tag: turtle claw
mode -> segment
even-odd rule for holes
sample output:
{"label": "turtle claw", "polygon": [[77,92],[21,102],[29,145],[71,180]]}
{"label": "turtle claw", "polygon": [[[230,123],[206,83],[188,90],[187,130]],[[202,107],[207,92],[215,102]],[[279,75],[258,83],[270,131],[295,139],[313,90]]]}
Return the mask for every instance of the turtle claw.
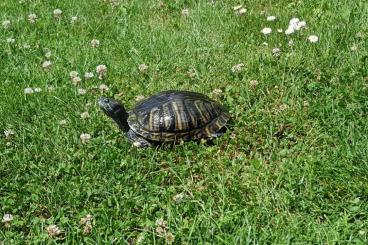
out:
{"label": "turtle claw", "polygon": [[151,144],[147,142],[143,142],[143,143],[139,141],[135,141],[134,143],[133,141],[133,146],[134,146],[138,148],[145,148],[151,146]]}

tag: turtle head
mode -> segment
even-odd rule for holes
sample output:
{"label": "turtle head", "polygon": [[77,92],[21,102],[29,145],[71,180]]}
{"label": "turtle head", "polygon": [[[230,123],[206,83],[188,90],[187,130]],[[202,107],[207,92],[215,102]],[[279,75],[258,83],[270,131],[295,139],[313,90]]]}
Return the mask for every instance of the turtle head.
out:
{"label": "turtle head", "polygon": [[120,129],[126,132],[129,131],[129,126],[127,122],[128,116],[128,114],[125,109],[123,105],[119,102],[113,99],[102,97],[98,100],[98,102],[99,106],[105,114],[113,119],[118,125]]}

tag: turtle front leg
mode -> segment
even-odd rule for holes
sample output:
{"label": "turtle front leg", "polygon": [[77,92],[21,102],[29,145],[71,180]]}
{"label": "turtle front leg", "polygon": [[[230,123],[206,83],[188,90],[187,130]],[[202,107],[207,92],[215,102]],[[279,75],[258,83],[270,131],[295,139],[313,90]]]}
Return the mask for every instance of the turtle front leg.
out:
{"label": "turtle front leg", "polygon": [[143,148],[151,146],[151,143],[150,143],[144,138],[138,135],[132,130],[130,129],[127,134],[128,140],[136,147]]}

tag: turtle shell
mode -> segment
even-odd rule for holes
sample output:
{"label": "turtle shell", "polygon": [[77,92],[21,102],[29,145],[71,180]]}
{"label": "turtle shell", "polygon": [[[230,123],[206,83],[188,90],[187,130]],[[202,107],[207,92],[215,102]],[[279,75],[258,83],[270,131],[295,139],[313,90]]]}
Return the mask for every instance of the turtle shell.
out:
{"label": "turtle shell", "polygon": [[212,137],[211,136],[225,126],[230,117],[228,113],[223,106],[204,95],[199,93],[184,91],[165,91],[152,96],[137,104],[135,108],[129,111],[128,124],[133,131],[147,139],[155,141],[166,141],[187,140]]}

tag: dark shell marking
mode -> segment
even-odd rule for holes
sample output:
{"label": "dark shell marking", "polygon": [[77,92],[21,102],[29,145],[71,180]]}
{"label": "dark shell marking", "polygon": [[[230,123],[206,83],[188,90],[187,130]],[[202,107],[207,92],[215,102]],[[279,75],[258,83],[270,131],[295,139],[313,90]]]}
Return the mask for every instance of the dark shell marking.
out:
{"label": "dark shell marking", "polygon": [[139,103],[134,109],[129,112],[128,124],[133,131],[147,139],[155,141],[168,141],[187,140],[211,137],[213,133],[217,132],[224,126],[230,117],[227,111],[221,105],[202,94],[192,92],[180,91],[166,91],[155,95]]}

